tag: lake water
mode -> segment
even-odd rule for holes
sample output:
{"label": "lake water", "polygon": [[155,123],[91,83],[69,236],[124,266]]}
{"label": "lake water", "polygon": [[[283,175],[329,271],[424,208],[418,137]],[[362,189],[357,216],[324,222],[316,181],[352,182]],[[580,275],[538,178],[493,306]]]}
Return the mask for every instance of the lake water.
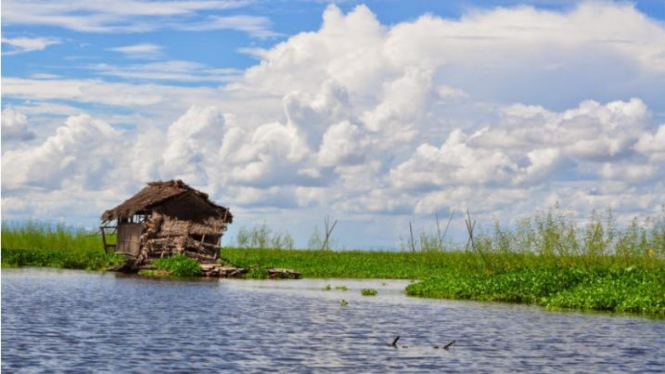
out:
{"label": "lake water", "polygon": [[[548,312],[540,308],[496,303],[417,299],[404,296],[402,292],[408,282],[372,280],[322,280],[256,281],[232,280],[184,281],[148,279],[117,274],[45,269],[8,269],[2,271],[2,372],[99,372],[126,373],[171,372],[175,373],[258,372],[419,372],[505,372],[554,373],[665,372],[665,321],[616,315]],[[362,297],[360,288],[377,288],[378,296]],[[435,349],[453,340],[457,341],[449,350]],[[388,345],[399,334],[399,349]],[[347,291],[333,290],[336,285],[349,287]],[[333,291],[324,291],[326,284],[331,284]],[[342,298],[349,302],[347,307],[341,307]]]}

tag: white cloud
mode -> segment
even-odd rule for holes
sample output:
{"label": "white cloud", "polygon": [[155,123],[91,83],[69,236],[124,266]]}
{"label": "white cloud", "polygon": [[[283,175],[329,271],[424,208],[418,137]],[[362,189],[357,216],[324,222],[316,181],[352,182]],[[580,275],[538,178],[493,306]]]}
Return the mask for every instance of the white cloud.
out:
{"label": "white cloud", "polygon": [[28,187],[39,187],[51,190],[61,188],[63,183],[79,185],[87,189],[96,189],[113,181],[111,171],[116,167],[115,163],[122,153],[117,151],[123,147],[118,131],[114,130],[110,125],[86,115],[70,116],[63,125],[57,129],[55,134],[46,139],[43,143],[37,145],[4,152],[2,156],[2,169],[3,189],[16,189]]}
{"label": "white cloud", "polygon": [[224,115],[216,107],[201,107],[193,106],[182,116],[170,126],[166,135],[166,146],[163,152],[163,160],[162,175],[188,180],[198,184],[205,183],[208,176],[207,170],[215,170],[216,158],[212,155],[205,154],[219,146],[223,138],[225,121]]}
{"label": "white cloud", "polygon": [[228,82],[237,79],[240,72],[236,69],[210,68],[202,64],[186,61],[170,60],[143,64],[119,65],[112,65],[104,63],[86,66],[88,69],[93,70],[104,76],[109,76],[118,77],[132,81],[165,81],[188,82]]}
{"label": "white cloud", "polygon": [[7,77],[2,78],[2,93],[3,97],[35,101],[70,101],[80,103],[91,103],[132,108],[149,107],[162,104],[161,110],[175,104],[182,110],[195,103],[204,104],[221,100],[221,92],[216,89],[204,87],[185,87],[153,84],[113,83],[92,79],[30,79]]}
{"label": "white cloud", "polygon": [[142,44],[129,45],[120,47],[108,48],[108,50],[120,53],[132,58],[155,58],[161,56],[163,48],[159,45],[148,43],[140,43]]}
{"label": "white cloud", "polygon": [[[132,109],[147,118],[138,128],[121,133],[89,117],[72,117],[50,139],[3,153],[3,188],[10,188],[3,204],[20,205],[11,196],[38,187],[46,190],[44,200],[56,197],[54,190],[92,189],[130,192],[148,180],[181,177],[251,215],[260,210],[278,217],[269,207],[299,207],[318,214],[325,210],[371,220],[379,215],[421,215],[469,207],[483,219],[495,214],[513,218],[560,201],[582,215],[594,208],[616,208],[619,215],[654,212],[665,196],[665,148],[665,126],[651,115],[662,109],[663,50],[664,27],[628,6],[594,2],[563,13],[522,7],[473,13],[454,21],[431,16],[384,27],[364,5],[345,15],[335,7],[327,8],[321,30],[299,34],[255,55],[262,60],[231,84],[217,88],[103,82],[98,80],[3,78],[3,96],[15,100],[101,104]],[[98,72],[128,79],[184,80],[215,75],[204,67],[180,62],[173,64],[137,64],[124,70],[109,65]],[[120,156],[107,149],[118,141],[122,137]],[[84,153],[89,164],[77,163]],[[99,164],[107,170],[101,178]],[[109,157],[123,157],[108,164]]]}
{"label": "white cloud", "polygon": [[35,133],[29,129],[28,121],[26,115],[10,107],[6,107],[2,112],[2,122],[1,126],[3,143],[7,141],[24,141],[34,139]]}
{"label": "white cloud", "polygon": [[2,20],[4,25],[38,25],[57,26],[81,32],[110,33],[131,32],[147,32],[162,29],[191,30],[228,29],[246,32],[253,36],[261,38],[275,35],[270,29],[270,21],[264,17],[242,15],[205,17],[201,13],[207,11],[220,11],[244,7],[252,1],[241,0],[158,1],[136,0],[116,0],[111,7],[105,2],[84,0],[62,1],[33,0],[28,1],[6,0],[3,4]]}
{"label": "white cloud", "polygon": [[358,126],[354,125],[347,121],[343,121],[338,124],[331,126],[323,136],[321,146],[318,155],[318,161],[321,166],[340,166],[358,164],[364,161],[366,145],[367,141]]}
{"label": "white cloud", "polygon": [[428,144],[420,145],[416,150],[412,158],[394,168],[391,172],[391,179],[397,188],[418,188],[423,187],[430,188],[443,187],[450,185],[469,184],[508,183],[514,178],[518,171],[518,165],[506,154],[500,150],[469,147],[468,142],[470,137],[459,130],[454,130],[444,144],[439,148]]}
{"label": "white cloud", "polygon": [[4,37],[0,40],[9,47],[9,51],[4,48],[2,55],[13,55],[30,52],[43,50],[49,46],[62,43],[59,38],[47,37],[39,37],[33,38],[27,37],[5,38]]}
{"label": "white cloud", "polygon": [[646,133],[642,135],[637,143],[636,143],[634,148],[638,151],[645,154],[650,155],[652,162],[665,162],[665,124],[661,124],[655,134]]}
{"label": "white cloud", "polygon": [[258,38],[268,38],[280,35],[271,29],[272,23],[269,18],[261,16],[238,15],[232,16],[211,16],[198,23],[190,25],[185,25],[181,27],[182,30],[193,31],[224,30],[233,30],[242,31]]}
{"label": "white cloud", "polygon": [[[361,6],[345,16],[334,6],[329,7],[324,14],[322,27],[319,31],[299,34],[261,54],[262,63],[248,70],[245,82],[238,87],[260,92],[285,94],[288,90],[313,91],[325,80],[333,78],[357,96],[371,98],[383,92],[382,85],[409,70],[422,74],[428,71],[435,73],[434,86],[445,85],[453,87],[479,99],[504,102],[538,102],[543,105],[565,107],[589,98],[608,101],[634,91],[637,84],[651,102],[662,102],[662,83],[665,78],[665,28],[657,21],[649,19],[628,4],[586,3],[565,12],[540,11],[529,7],[505,8],[467,14],[457,21],[428,15],[411,22],[401,22],[389,28],[382,26],[367,7]],[[562,67],[555,71],[537,67],[551,65],[555,61]]]}

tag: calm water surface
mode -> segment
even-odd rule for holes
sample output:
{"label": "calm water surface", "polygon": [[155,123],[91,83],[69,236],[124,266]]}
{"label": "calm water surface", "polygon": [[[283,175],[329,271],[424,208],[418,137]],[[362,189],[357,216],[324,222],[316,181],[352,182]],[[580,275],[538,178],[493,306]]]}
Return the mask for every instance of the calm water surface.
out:
{"label": "calm water surface", "polygon": [[[156,280],[119,275],[43,269],[2,270],[2,372],[109,372],[114,373],[187,372],[381,372],[513,372],[544,373],[665,372],[665,321],[638,317],[548,312],[536,307],[513,305],[408,298],[401,293],[408,282],[371,280],[243,281],[239,280],[187,281]],[[369,287],[379,289],[378,297],[361,297],[359,289]],[[400,344],[409,347],[396,349],[387,346],[397,334],[401,336]],[[322,290],[327,284],[348,286],[348,291]],[[453,340],[457,343],[448,351],[433,348]],[[340,305],[342,298],[350,303],[344,308]]]}

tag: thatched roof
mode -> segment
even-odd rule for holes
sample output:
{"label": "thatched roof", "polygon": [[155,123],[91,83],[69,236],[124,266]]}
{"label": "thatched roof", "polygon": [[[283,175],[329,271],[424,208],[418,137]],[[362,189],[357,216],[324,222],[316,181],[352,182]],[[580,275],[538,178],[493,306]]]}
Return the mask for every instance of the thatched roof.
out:
{"label": "thatched roof", "polygon": [[181,180],[173,180],[164,182],[152,182],[135,195],[116,207],[104,212],[101,218],[104,221],[110,221],[122,217],[130,217],[135,214],[139,214],[147,212],[160,205],[179,197],[187,194],[195,196],[210,207],[217,217],[223,219],[226,223],[231,223],[233,219],[231,212],[226,208],[218,205],[209,200],[208,195],[189,186]]}

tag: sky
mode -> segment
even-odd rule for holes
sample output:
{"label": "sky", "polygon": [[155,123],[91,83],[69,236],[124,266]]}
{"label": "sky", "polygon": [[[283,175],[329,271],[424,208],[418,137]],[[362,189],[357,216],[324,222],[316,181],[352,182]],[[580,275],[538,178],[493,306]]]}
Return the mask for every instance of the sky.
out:
{"label": "sky", "polygon": [[395,248],[409,234],[409,221],[416,232],[433,230],[435,214],[443,220],[456,211],[452,232],[460,236],[464,226],[460,212],[467,210],[488,229],[495,219],[507,226],[555,206],[574,219],[584,221],[595,211],[611,210],[620,223],[664,213],[665,193],[665,3],[661,1],[331,1],[196,0],[190,1],[4,0],[2,6],[2,216],[6,220],[36,219],[95,227],[102,212],[122,202],[151,181],[179,179],[210,194],[213,200],[232,209],[235,219],[226,239],[232,241],[238,229],[264,223],[276,231],[289,231],[301,247],[326,215],[339,222],[334,232],[340,248]]}

